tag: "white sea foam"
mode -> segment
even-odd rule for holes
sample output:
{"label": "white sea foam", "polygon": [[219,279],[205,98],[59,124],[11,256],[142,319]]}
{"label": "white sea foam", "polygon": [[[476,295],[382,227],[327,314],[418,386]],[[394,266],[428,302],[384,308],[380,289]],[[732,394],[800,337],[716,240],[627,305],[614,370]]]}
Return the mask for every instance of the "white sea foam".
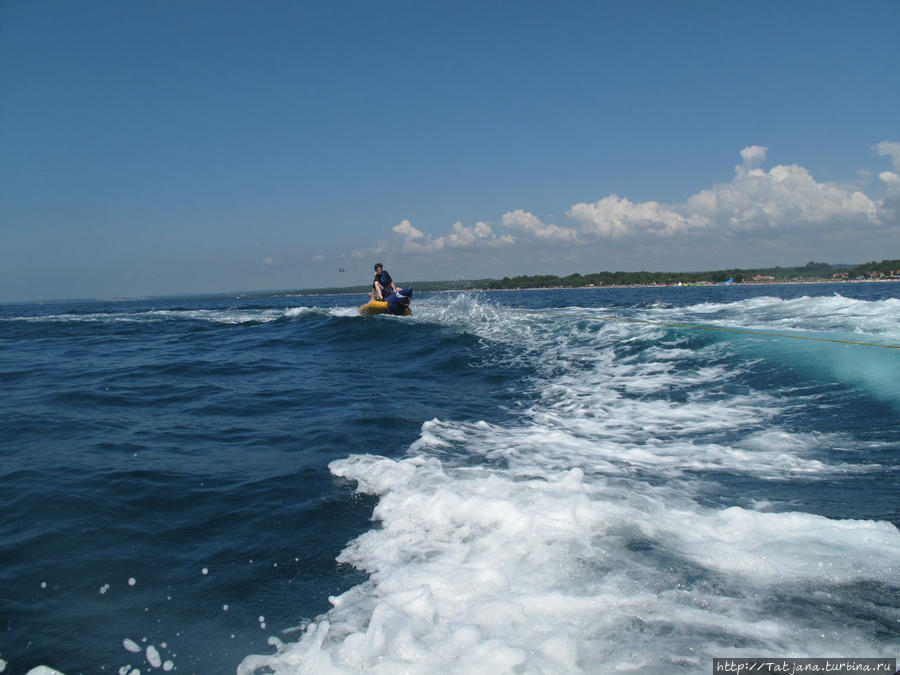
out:
{"label": "white sea foam", "polygon": [[[114,323],[131,323],[151,321],[201,321],[224,324],[267,323],[284,318],[294,319],[331,314],[339,316],[351,315],[350,309],[333,310],[328,308],[302,307],[245,309],[237,308],[188,310],[184,309],[110,313],[104,312],[77,314],[63,314],[14,317],[2,320],[29,322]],[[352,315],[359,315],[357,310],[353,310]]]}
{"label": "white sea foam", "polygon": [[324,314],[325,310],[319,308],[307,307],[295,307],[291,308],[288,308],[283,311],[283,316],[290,318],[302,318]]}
{"label": "white sea foam", "polygon": [[[275,654],[245,657],[237,673],[505,673],[696,672],[708,669],[715,656],[840,656],[897,652],[900,640],[873,635],[872,623],[856,616],[869,611],[894,628],[898,618],[891,608],[859,600],[857,588],[894,590],[900,567],[900,531],[887,522],[832,519],[804,512],[778,512],[759,499],[744,508],[725,498],[721,509],[697,499],[697,472],[715,472],[771,480],[811,481],[879,467],[832,461],[828,449],[854,445],[851,437],[781,428],[775,420],[792,404],[789,397],[740,385],[726,345],[715,343],[696,352],[657,326],[592,321],[580,311],[553,318],[504,311],[469,296],[416,313],[416,321],[436,321],[510,347],[494,359],[527,365],[534,374],[522,390],[527,404],[516,418],[503,424],[439,419],[428,420],[403,459],[358,454],[330,464],[332,474],[379,498],[373,517],[380,524],[349,543],[337,559],[368,573],[369,580],[331,599],[332,609],[309,624],[296,643],[271,640]],[[770,311],[771,299],[755,299],[740,311]],[[729,311],[729,307],[691,308],[696,314]],[[637,341],[658,341],[649,349],[627,349]],[[857,612],[837,612],[834,607],[853,603]]]}
{"label": "white sea foam", "polygon": [[[679,332],[684,338],[708,325],[739,332],[720,334],[735,347],[739,346],[743,354],[771,359],[781,367],[802,371],[819,379],[832,378],[859,387],[875,398],[884,401],[900,411],[900,359],[896,359],[896,350],[876,345],[900,345],[900,300],[863,301],[836,296],[830,297],[801,298],[790,300],[767,297],[760,297],[732,303],[709,303],[679,308],[650,308],[631,318],[654,322],[640,330],[641,323],[633,325],[645,339],[664,329],[663,324],[680,324]],[[653,348],[641,354],[646,376],[630,383],[631,391],[653,390],[665,382],[656,382],[672,368],[666,362],[677,361],[685,355],[681,349]],[[596,316],[599,322],[612,316],[603,310],[571,308],[556,315]],[[688,384],[682,372],[679,380]]]}
{"label": "white sea foam", "polygon": [[900,548],[900,535],[891,524],[832,520],[807,514],[759,513],[734,507],[720,511],[699,508],[688,500],[678,504],[669,490],[586,479],[582,470],[548,471],[528,481],[484,468],[447,467],[437,460],[419,455],[398,461],[361,455],[332,464],[334,474],[357,481],[360,490],[381,496],[374,516],[383,524],[353,541],[338,558],[370,573],[369,581],[332,600],[333,610],[309,627],[301,640],[267,659],[245,661],[238,673],[250,673],[266,664],[277,672],[604,672],[659,667],[697,669],[713,656],[740,653],[739,644],[756,655],[869,653],[885,647],[835,620],[806,624],[768,609],[795,587],[814,583],[821,587],[894,578],[898,561],[885,553]]}
{"label": "white sea foam", "polygon": [[686,308],[657,308],[647,311],[647,318],[665,320],[689,321],[693,318],[703,319],[705,323],[757,329],[824,333],[832,331],[844,332],[849,336],[867,335],[887,343],[900,344],[900,299],[891,298],[875,301],[858,300],[835,294],[831,296],[804,297],[785,300],[777,297],[760,297],[729,303],[703,303]]}
{"label": "white sea foam", "polygon": [[143,320],[141,314],[113,313],[87,313],[85,314],[67,314],[45,315],[25,315],[6,318],[0,318],[1,321],[35,323],[54,322],[70,322],[74,323],[83,322],[135,322]]}
{"label": "white sea foam", "polygon": [[336,307],[329,310],[329,314],[336,317],[350,318],[355,317],[361,317],[358,308],[352,307]]}
{"label": "white sea foam", "polygon": [[230,324],[259,323],[265,323],[277,320],[286,316],[292,318],[300,315],[307,308],[277,309],[229,309],[171,310],[156,310],[146,313],[151,317],[162,319],[205,321],[213,323]]}

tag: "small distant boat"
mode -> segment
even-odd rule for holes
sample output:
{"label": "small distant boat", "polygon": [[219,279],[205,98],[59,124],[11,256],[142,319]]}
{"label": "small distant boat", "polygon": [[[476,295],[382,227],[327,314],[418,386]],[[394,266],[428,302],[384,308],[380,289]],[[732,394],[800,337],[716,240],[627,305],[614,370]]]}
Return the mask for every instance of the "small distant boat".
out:
{"label": "small distant boat", "polygon": [[359,307],[360,314],[364,316],[371,316],[379,314],[391,314],[399,316],[412,316],[409,306],[413,290],[411,287],[394,292],[384,300],[373,300]]}

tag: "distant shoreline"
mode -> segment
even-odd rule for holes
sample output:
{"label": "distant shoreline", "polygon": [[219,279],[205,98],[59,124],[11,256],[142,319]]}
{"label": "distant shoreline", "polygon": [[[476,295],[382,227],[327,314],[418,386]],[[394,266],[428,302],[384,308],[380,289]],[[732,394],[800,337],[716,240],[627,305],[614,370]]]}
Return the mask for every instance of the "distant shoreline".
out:
{"label": "distant shoreline", "polygon": [[[618,289],[629,288],[713,288],[727,286],[832,285],[879,283],[900,283],[900,278],[876,278],[872,279],[821,279],[748,281],[736,282],[729,284],[706,282],[696,282],[683,283],[680,287],[676,284],[613,284],[570,286],[527,286],[512,288],[491,288],[479,285],[467,287],[455,286],[450,288],[422,289],[418,293],[454,293],[470,291],[487,292]],[[368,286],[352,286],[344,288],[317,289],[240,291],[207,293],[197,293],[109,298],[67,298],[0,302],[0,306],[10,306],[56,304],[84,302],[107,302],[114,303],[186,298],[217,298],[290,297],[324,297],[348,295],[367,295],[370,290]],[[435,282],[403,282],[403,286],[411,286],[415,288],[417,283],[431,284]]]}
{"label": "distant shoreline", "polygon": [[[484,292],[548,291],[555,290],[592,290],[634,288],[714,288],[730,286],[738,287],[745,286],[814,285],[833,285],[883,283],[900,283],[900,279],[881,278],[875,279],[835,280],[831,279],[813,280],[754,281],[736,282],[732,284],[710,283],[665,284],[624,284],[569,286],[502,288],[491,288],[476,286],[468,288],[452,288],[437,290],[423,290],[422,293],[456,293],[469,291]],[[302,291],[286,292],[282,293],[274,292],[273,295],[282,295],[286,297],[323,297],[347,295],[368,294],[368,290],[357,290],[352,286],[345,291],[335,289],[328,292]],[[262,293],[245,293],[238,297],[252,297]],[[416,282],[403,282],[403,285],[415,287]]]}
{"label": "distant shoreline", "polygon": [[[826,284],[873,282],[900,280],[900,259],[886,259],[879,262],[874,261],[855,265],[810,262],[803,266],[742,269],[738,268],[691,272],[607,271],[587,273],[574,273],[566,275],[546,274],[505,276],[501,278],[472,278],[468,279],[403,281],[400,286],[412,286],[420,292],[435,292],[475,290],[484,291],[589,288],[651,288],[689,286],[705,287],[723,285]],[[369,286],[360,284],[341,287],[323,287],[294,290],[296,295],[328,295],[350,293],[369,293]]]}
{"label": "distant shoreline", "polygon": [[900,283],[900,278],[880,278],[878,279],[829,280],[794,280],[772,281],[753,281],[735,282],[730,284],[716,283],[653,284],[618,284],[573,286],[532,287],[510,288],[487,288],[451,289],[436,292],[455,292],[461,290],[472,290],[498,292],[534,290],[592,290],[611,288],[685,288],[693,287],[702,288],[712,288],[726,286],[764,286],[787,285],[816,285],[831,284],[835,285],[850,284],[881,283]]}

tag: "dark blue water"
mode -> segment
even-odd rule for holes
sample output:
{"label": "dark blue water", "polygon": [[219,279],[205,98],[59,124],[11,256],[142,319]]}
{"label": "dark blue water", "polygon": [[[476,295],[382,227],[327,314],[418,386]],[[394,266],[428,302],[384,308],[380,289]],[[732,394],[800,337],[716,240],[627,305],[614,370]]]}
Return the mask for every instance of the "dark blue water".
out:
{"label": "dark blue water", "polygon": [[353,673],[381,667],[400,672],[602,672],[657,667],[686,672],[708,668],[715,655],[895,656],[899,645],[900,350],[879,346],[900,344],[900,284],[576,290],[423,295],[413,301],[414,317],[358,317],[359,296],[250,296],[0,306],[0,665],[13,674],[44,664],[68,674],[165,670],[206,673],[242,672],[324,672],[326,662]]}

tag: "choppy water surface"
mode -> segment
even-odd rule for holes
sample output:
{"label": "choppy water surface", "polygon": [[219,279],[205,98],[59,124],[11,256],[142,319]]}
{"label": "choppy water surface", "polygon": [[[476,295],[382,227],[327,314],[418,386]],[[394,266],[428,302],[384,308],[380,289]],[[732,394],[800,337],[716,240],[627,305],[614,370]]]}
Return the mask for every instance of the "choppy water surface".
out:
{"label": "choppy water surface", "polygon": [[299,673],[329,672],[502,673],[709,672],[713,656],[894,657],[900,649],[900,479],[900,350],[872,345],[900,345],[900,284],[842,284],[809,286],[565,290],[423,295],[414,299],[412,318],[358,316],[359,296],[260,296],[2,306],[0,315],[0,671],[21,673],[42,664],[69,674],[98,672]]}

